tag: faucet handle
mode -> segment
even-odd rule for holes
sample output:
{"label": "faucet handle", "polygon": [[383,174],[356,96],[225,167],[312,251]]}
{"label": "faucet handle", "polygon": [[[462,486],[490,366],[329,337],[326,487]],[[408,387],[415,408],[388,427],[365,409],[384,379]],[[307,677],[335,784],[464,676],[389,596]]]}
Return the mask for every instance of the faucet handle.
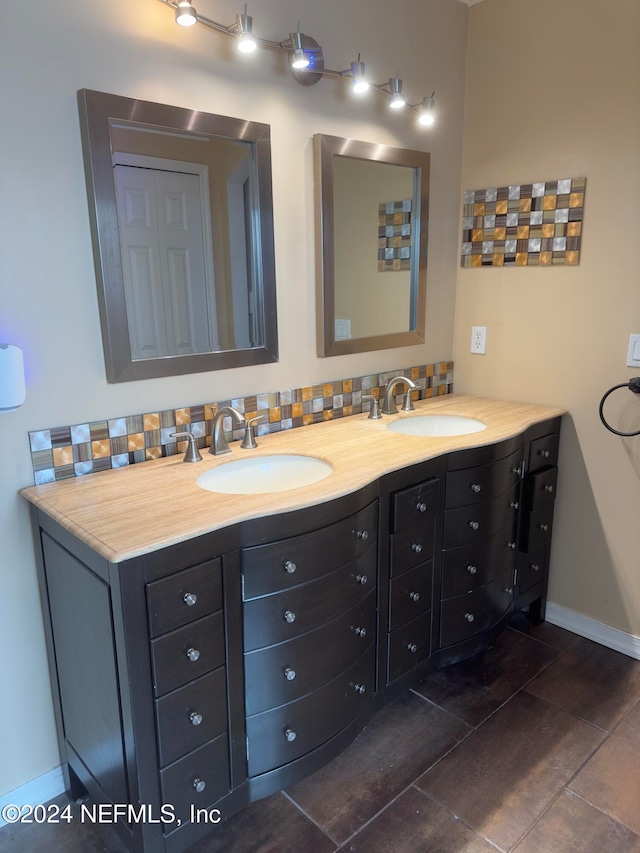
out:
{"label": "faucet handle", "polygon": [[363,395],[361,398],[363,402],[367,400],[372,400],[371,404],[368,417],[370,419],[381,419],[382,415],[380,411],[379,402],[378,398],[372,395]]}
{"label": "faucet handle", "polygon": [[255,423],[262,420],[267,416],[264,415],[260,415],[246,421],[246,427],[244,436],[241,444],[241,448],[248,449],[254,449],[258,446],[255,439],[254,426]]}
{"label": "faucet handle", "polygon": [[195,436],[189,432],[179,432],[170,434],[170,437],[178,439],[188,439],[188,446],[182,461],[192,463],[202,461],[202,457],[197,446]]}

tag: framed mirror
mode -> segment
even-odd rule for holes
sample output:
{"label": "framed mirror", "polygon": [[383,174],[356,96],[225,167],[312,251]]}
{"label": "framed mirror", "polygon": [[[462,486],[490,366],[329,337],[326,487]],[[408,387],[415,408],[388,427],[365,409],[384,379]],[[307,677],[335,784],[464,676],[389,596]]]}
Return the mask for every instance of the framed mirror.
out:
{"label": "framed mirror", "polygon": [[268,125],[81,89],[79,106],[107,380],[112,383],[274,362],[278,359],[270,136]]}
{"label": "framed mirror", "polygon": [[413,345],[424,342],[426,297],[430,154],[423,152],[318,134],[313,137],[316,194],[317,282],[316,286],[317,352],[322,357]]}

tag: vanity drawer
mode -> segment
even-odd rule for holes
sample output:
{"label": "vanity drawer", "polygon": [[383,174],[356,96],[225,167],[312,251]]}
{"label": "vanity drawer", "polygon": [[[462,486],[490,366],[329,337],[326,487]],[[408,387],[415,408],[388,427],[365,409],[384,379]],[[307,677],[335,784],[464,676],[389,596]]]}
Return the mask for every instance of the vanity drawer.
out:
{"label": "vanity drawer", "polygon": [[418,527],[392,535],[390,575],[397,575],[433,557],[436,534],[437,517],[426,517]]}
{"label": "vanity drawer", "polygon": [[361,511],[332,525],[295,537],[264,545],[242,549],[242,566],[244,581],[244,598],[248,599],[284,589],[291,586],[300,584],[332,571],[364,553],[377,540],[377,502],[373,502]]}
{"label": "vanity drawer", "polygon": [[472,590],[482,586],[514,567],[516,558],[516,546],[512,524],[492,536],[489,540],[449,550],[443,551],[442,586],[442,598],[449,598]]}
{"label": "vanity drawer", "polygon": [[557,466],[559,437],[558,433],[553,433],[532,441],[530,444],[530,450],[528,471],[531,473],[548,466],[552,467]]}
{"label": "vanity drawer", "polygon": [[[204,808],[213,804],[228,792],[230,788],[228,741],[226,732],[205,745],[200,747],[186,756],[160,771],[162,798],[164,804],[174,805],[175,816],[184,823],[189,820],[191,804],[196,808]],[[168,831],[174,828],[175,824],[167,824]]]}
{"label": "vanity drawer", "polygon": [[392,681],[409,671],[429,656],[430,648],[431,612],[428,611],[391,632],[388,637],[388,682]]}
{"label": "vanity drawer", "polygon": [[431,608],[432,588],[433,560],[430,560],[392,579],[390,585],[389,630],[393,630]]}
{"label": "vanity drawer", "polygon": [[509,491],[500,496],[476,505],[462,507],[457,509],[450,509],[445,512],[443,545],[445,549],[453,548],[481,541],[507,527],[511,532],[507,534],[510,540],[515,541],[516,533],[519,485]]}
{"label": "vanity drawer", "polygon": [[376,629],[376,601],[375,590],[371,590],[365,599],[331,622],[292,640],[245,654],[245,710],[247,715],[253,715],[290,702],[317,689],[343,672],[360,657],[375,639]]}
{"label": "vanity drawer", "polygon": [[392,532],[397,534],[419,530],[423,527],[425,520],[431,518],[437,514],[439,506],[440,484],[439,479],[432,479],[393,494],[392,499]]}
{"label": "vanity drawer", "polygon": [[154,637],[174,629],[222,607],[221,560],[217,558],[146,585],[150,636]]}
{"label": "vanity drawer", "polygon": [[522,475],[523,449],[520,448],[508,456],[495,462],[463,470],[448,472],[446,476],[445,509],[477,504],[508,491],[519,483]]}
{"label": "vanity drawer", "polygon": [[302,756],[328,740],[352,721],[371,699],[375,689],[375,644],[351,667],[337,678],[313,693],[286,705],[247,718],[246,725],[248,744],[248,776],[252,777],[269,771]]}
{"label": "vanity drawer", "polygon": [[531,475],[530,480],[530,489],[527,502],[529,508],[533,510],[537,510],[543,505],[555,500],[557,484],[558,470],[556,466]]}
{"label": "vanity drawer", "polygon": [[544,545],[532,552],[522,555],[518,576],[518,591],[520,594],[525,592],[537,584],[542,582],[544,578],[547,566],[549,555],[549,550],[548,545]]}
{"label": "vanity drawer", "polygon": [[225,659],[223,614],[220,610],[151,641],[151,652],[155,695],[160,696],[190,681],[223,664]]}
{"label": "vanity drawer", "polygon": [[243,608],[244,622],[244,651],[249,651],[285,641],[318,627],[363,599],[376,585],[376,563],[377,549],[375,545],[357,559],[330,574],[286,590],[246,601]]}
{"label": "vanity drawer", "polygon": [[157,725],[159,762],[161,767],[165,766],[227,730],[226,684],[225,667],[220,668],[155,701]]}
{"label": "vanity drawer", "polygon": [[529,552],[533,551],[545,544],[551,540],[553,522],[554,506],[554,502],[550,502],[530,513],[528,517],[528,529],[525,543],[523,550]]}
{"label": "vanity drawer", "polygon": [[509,609],[513,599],[513,572],[509,570],[499,578],[483,587],[472,592],[441,602],[441,623],[440,628],[441,646],[444,647],[461,642],[487,629],[497,622]]}

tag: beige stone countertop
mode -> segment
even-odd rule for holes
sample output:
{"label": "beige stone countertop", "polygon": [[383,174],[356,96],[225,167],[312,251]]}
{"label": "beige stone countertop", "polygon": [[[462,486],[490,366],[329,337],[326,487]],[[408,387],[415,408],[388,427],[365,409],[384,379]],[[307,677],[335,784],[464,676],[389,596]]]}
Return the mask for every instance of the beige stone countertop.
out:
{"label": "beige stone countertop", "polygon": [[[390,472],[457,450],[493,444],[521,433],[531,425],[567,413],[560,408],[452,394],[416,403],[416,411],[370,420],[366,413],[258,437],[258,449],[242,450],[239,442],[231,442],[232,453],[217,457],[203,451],[203,463],[183,464],[183,454],[24,489],[20,494],[111,562],[120,562],[242,521],[304,508],[349,494]],[[299,454],[319,457],[333,465],[333,473],[318,483],[285,491],[266,494],[234,495],[206,491],[195,484],[199,476],[210,469],[250,455],[268,455]],[[462,415],[482,420],[488,427],[477,433],[448,437],[415,437],[395,433],[386,428],[395,420],[424,414]]]}

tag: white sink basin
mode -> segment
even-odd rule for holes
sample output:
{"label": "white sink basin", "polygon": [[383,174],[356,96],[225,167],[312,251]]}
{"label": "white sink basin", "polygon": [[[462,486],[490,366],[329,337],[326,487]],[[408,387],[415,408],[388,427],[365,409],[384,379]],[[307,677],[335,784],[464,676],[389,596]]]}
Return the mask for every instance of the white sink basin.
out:
{"label": "white sink basin", "polygon": [[455,415],[419,415],[421,416],[408,417],[397,420],[388,425],[388,429],[401,434],[415,436],[435,437],[454,436],[469,434],[484,430],[488,426],[483,422],[473,418]]}
{"label": "white sink basin", "polygon": [[313,457],[298,455],[274,455],[272,456],[254,456],[234,460],[205,472],[196,481],[201,488],[213,492],[229,494],[262,494],[280,492],[305,486],[321,481],[332,473],[333,467],[326,461]]}

